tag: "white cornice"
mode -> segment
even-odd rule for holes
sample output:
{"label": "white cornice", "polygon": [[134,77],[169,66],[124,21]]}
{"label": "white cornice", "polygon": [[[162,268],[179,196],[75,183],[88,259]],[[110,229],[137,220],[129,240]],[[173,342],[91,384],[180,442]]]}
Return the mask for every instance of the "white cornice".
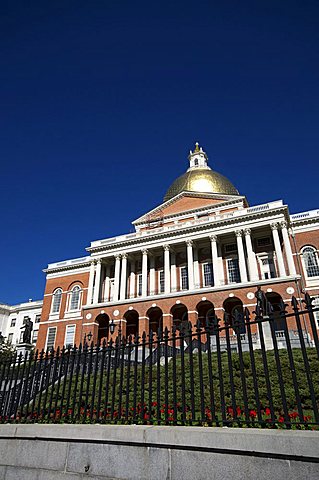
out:
{"label": "white cornice", "polygon": [[87,257],[83,257],[74,259],[66,260],[54,263],[49,264],[47,268],[42,270],[45,273],[51,273],[63,271],[70,270],[78,269],[83,270],[87,269],[89,267],[90,257],[86,256]]}
{"label": "white cornice", "polygon": [[315,225],[319,223],[319,209],[315,210],[314,210],[303,212],[298,213],[290,215],[290,220],[291,226],[299,228],[299,227],[303,227],[309,225]]}
{"label": "white cornice", "polygon": [[43,304],[43,300],[33,300],[29,302],[25,302],[18,304],[13,305],[5,304],[0,304],[0,311],[2,311],[8,313],[15,313],[19,311],[41,309]]}
{"label": "white cornice", "polygon": [[[186,235],[193,235],[199,232],[205,232],[218,234],[220,229],[224,227],[241,227],[256,220],[263,219],[271,217],[275,222],[276,216],[280,215],[285,218],[277,218],[278,221],[288,217],[288,209],[286,205],[279,204],[277,208],[263,209],[258,212],[258,207],[252,207],[244,210],[240,216],[241,211],[236,211],[236,215],[223,218],[215,221],[211,219],[207,222],[199,223],[195,222],[191,225],[185,225],[181,224],[175,228],[166,229],[156,233],[151,231],[147,234],[141,234],[129,235],[129,238],[114,237],[114,242],[101,243],[87,248],[88,252],[95,253],[111,251],[115,251],[120,248],[133,246],[139,244],[141,247],[153,241],[165,241],[176,238],[181,237],[185,238]],[[247,213],[247,210],[251,211]]]}

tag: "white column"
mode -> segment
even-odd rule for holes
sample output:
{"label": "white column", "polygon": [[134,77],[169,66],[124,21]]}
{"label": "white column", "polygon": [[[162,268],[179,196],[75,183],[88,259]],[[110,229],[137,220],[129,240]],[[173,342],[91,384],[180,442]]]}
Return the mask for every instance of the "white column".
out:
{"label": "white column", "polygon": [[187,252],[188,272],[188,279],[189,289],[192,290],[194,289],[194,274],[193,255],[193,241],[191,240],[189,240],[185,243],[187,243]]}
{"label": "white column", "polygon": [[120,271],[121,255],[116,255],[115,260],[115,266],[114,281],[113,300],[114,302],[118,301],[119,297],[120,276]]}
{"label": "white column", "polygon": [[155,259],[153,255],[150,255],[150,295],[155,295]]}
{"label": "white column", "polygon": [[109,301],[110,291],[110,266],[111,265],[107,264],[105,266],[105,274],[104,287],[104,291],[103,296],[104,302],[108,302]]}
{"label": "white column", "polygon": [[96,304],[99,302],[99,298],[101,283],[101,261],[100,258],[97,262],[96,272],[94,289],[93,298],[93,303]]}
{"label": "white column", "polygon": [[122,257],[121,280],[120,278],[120,300],[124,300],[126,297],[127,276],[127,254],[123,254]]}
{"label": "white column", "polygon": [[223,278],[222,280],[220,273],[218,256],[217,245],[217,237],[216,235],[212,235],[210,236],[211,244],[212,260],[213,270],[214,282],[214,286],[220,286],[222,283]]}
{"label": "white column", "polygon": [[170,293],[171,289],[170,267],[170,246],[168,245],[164,245],[164,293]]}
{"label": "white column", "polygon": [[194,263],[193,261],[194,269],[194,284],[195,288],[200,288],[200,280],[199,267],[198,254],[198,250],[196,246],[195,245],[193,250],[194,256]]}
{"label": "white column", "polygon": [[176,261],[176,253],[173,251],[171,251],[171,292],[176,292],[177,288],[177,280]]}
{"label": "white column", "polygon": [[252,229],[248,228],[244,230],[245,239],[248,257],[249,279],[253,282],[258,281],[259,279],[257,264],[255,252],[253,251],[251,237],[251,230]]}
{"label": "white column", "polygon": [[237,241],[238,256],[239,262],[239,268],[240,272],[241,282],[246,282],[248,281],[247,274],[245,258],[245,255],[243,245],[242,236],[242,232],[243,231],[239,230],[235,232]]}
{"label": "white column", "polygon": [[148,252],[146,249],[142,251],[142,297],[146,297],[147,295],[147,283],[148,263]]}
{"label": "white column", "polygon": [[93,296],[93,289],[95,270],[95,263],[93,260],[90,265],[90,270],[88,288],[87,299],[87,303],[88,305],[92,304]]}
{"label": "white column", "polygon": [[296,275],[296,270],[292,252],[291,246],[287,229],[287,222],[284,221],[280,223],[280,224],[282,232],[285,251],[288,265],[289,275],[294,276]]}
{"label": "white column", "polygon": [[280,243],[278,231],[278,225],[274,222],[271,226],[273,237],[276,255],[279,272],[279,276],[281,277],[286,276],[285,268],[284,263],[283,256]]}
{"label": "white column", "polygon": [[135,283],[136,279],[135,268],[135,259],[132,259],[130,263],[131,268],[130,277],[130,292],[129,294],[130,298],[134,298],[135,296]]}

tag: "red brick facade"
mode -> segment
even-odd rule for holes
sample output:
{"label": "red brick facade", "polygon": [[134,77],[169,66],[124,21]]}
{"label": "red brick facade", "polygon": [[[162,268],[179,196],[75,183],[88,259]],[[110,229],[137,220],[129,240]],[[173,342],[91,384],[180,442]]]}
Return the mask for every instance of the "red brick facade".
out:
{"label": "red brick facade", "polygon": [[[89,272],[73,274],[66,272],[65,276],[61,276],[54,278],[48,278],[46,286],[42,314],[37,343],[37,349],[45,348],[48,328],[53,326],[57,327],[55,347],[63,347],[65,340],[66,325],[76,325],[74,342],[78,345],[84,339],[84,335],[92,332],[94,340],[98,338],[98,330],[99,326],[96,320],[101,313],[108,316],[109,320],[114,319],[116,324],[121,323],[122,331],[125,336],[126,330],[126,317],[131,310],[136,311],[139,317],[138,328],[139,336],[144,331],[149,332],[149,321],[148,316],[151,309],[155,306],[161,309],[163,316],[163,327],[172,328],[172,309],[177,305],[185,305],[188,312],[188,319],[195,323],[198,317],[197,312],[198,305],[205,299],[213,304],[218,317],[222,318],[226,300],[237,297],[252,313],[256,299],[249,299],[246,294],[253,294],[257,288],[253,285],[244,288],[236,285],[217,291],[212,291],[208,288],[204,291],[194,294],[185,293],[159,297],[155,299],[133,299],[108,306],[104,304],[97,307],[84,307],[87,302],[87,292],[89,280]],[[262,289],[278,294],[285,302],[291,298],[291,294],[287,293],[287,288],[293,288],[295,297],[299,297],[306,285],[306,281],[299,254],[302,247],[306,245],[311,245],[318,248],[318,230],[313,230],[308,232],[296,234],[295,243],[291,243],[294,256],[297,273],[301,272],[302,278],[298,281],[269,282]],[[82,296],[82,307],[79,316],[70,319],[65,316],[68,293],[75,284],[80,285],[83,291]],[[52,294],[59,287],[63,291],[59,317],[57,321],[50,321],[50,313],[52,305]],[[318,288],[307,288],[311,295],[319,294]],[[285,264],[287,269],[287,261],[285,257]],[[177,287],[181,288],[178,282]],[[201,275],[201,285],[203,280]],[[295,252],[295,244],[297,248]]]}

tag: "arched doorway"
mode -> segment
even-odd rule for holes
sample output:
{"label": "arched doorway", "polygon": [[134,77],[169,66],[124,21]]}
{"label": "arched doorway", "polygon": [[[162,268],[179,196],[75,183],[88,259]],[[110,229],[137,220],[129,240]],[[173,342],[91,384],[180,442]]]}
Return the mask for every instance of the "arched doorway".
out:
{"label": "arched doorway", "polygon": [[107,314],[101,314],[96,317],[96,321],[98,324],[98,343],[102,343],[104,340],[104,338],[107,342],[109,335],[109,318]]}
{"label": "arched doorway", "polygon": [[205,327],[207,322],[207,321],[211,320],[215,313],[214,307],[213,303],[207,300],[206,301],[202,301],[197,304],[196,309],[198,313],[198,319],[200,323],[201,327]]}
{"label": "arched doorway", "polygon": [[138,335],[139,327],[139,315],[137,311],[135,310],[129,310],[124,314],[124,318],[126,321],[126,337]]}
{"label": "arched doorway", "polygon": [[[177,341],[177,346],[181,348],[184,344],[184,341],[188,346],[190,343],[189,331],[188,312],[187,307],[183,304],[176,304],[171,308],[170,312],[172,316],[173,326],[177,328],[179,331],[185,335],[183,343],[182,339]],[[177,331],[177,335],[179,335],[179,332]]]}
{"label": "arched doorway", "polygon": [[147,311],[147,315],[149,319],[149,330],[152,330],[153,333],[157,333],[159,329],[162,330],[163,328],[163,314],[162,310],[158,307],[152,307]]}
{"label": "arched doorway", "polygon": [[284,323],[285,319],[281,318],[280,311],[281,313],[281,307],[280,305],[282,301],[282,298],[278,293],[274,292],[268,292],[267,294],[266,292],[266,297],[273,309],[273,314],[275,331],[283,331],[284,329]]}
{"label": "arched doorway", "polygon": [[244,321],[243,310],[243,304],[241,300],[237,297],[231,297],[227,299],[223,302],[223,307],[225,311],[227,320],[233,327],[233,329],[236,324],[235,320],[236,316],[236,312],[242,315],[238,333],[242,334],[246,334],[246,329]]}
{"label": "arched doorway", "polygon": [[175,304],[171,309],[170,313],[172,314],[173,318],[173,325],[177,327],[182,323],[184,324],[188,323],[188,312],[187,307],[183,304]]}

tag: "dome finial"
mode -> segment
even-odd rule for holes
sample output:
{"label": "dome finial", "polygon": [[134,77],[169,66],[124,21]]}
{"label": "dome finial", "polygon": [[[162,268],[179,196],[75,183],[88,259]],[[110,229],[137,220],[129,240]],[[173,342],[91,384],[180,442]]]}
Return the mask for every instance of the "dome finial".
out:
{"label": "dome finial", "polygon": [[199,142],[196,142],[194,151],[190,150],[190,153],[188,157],[190,163],[190,167],[189,168],[209,168],[207,164],[208,157],[201,147],[199,146]]}

